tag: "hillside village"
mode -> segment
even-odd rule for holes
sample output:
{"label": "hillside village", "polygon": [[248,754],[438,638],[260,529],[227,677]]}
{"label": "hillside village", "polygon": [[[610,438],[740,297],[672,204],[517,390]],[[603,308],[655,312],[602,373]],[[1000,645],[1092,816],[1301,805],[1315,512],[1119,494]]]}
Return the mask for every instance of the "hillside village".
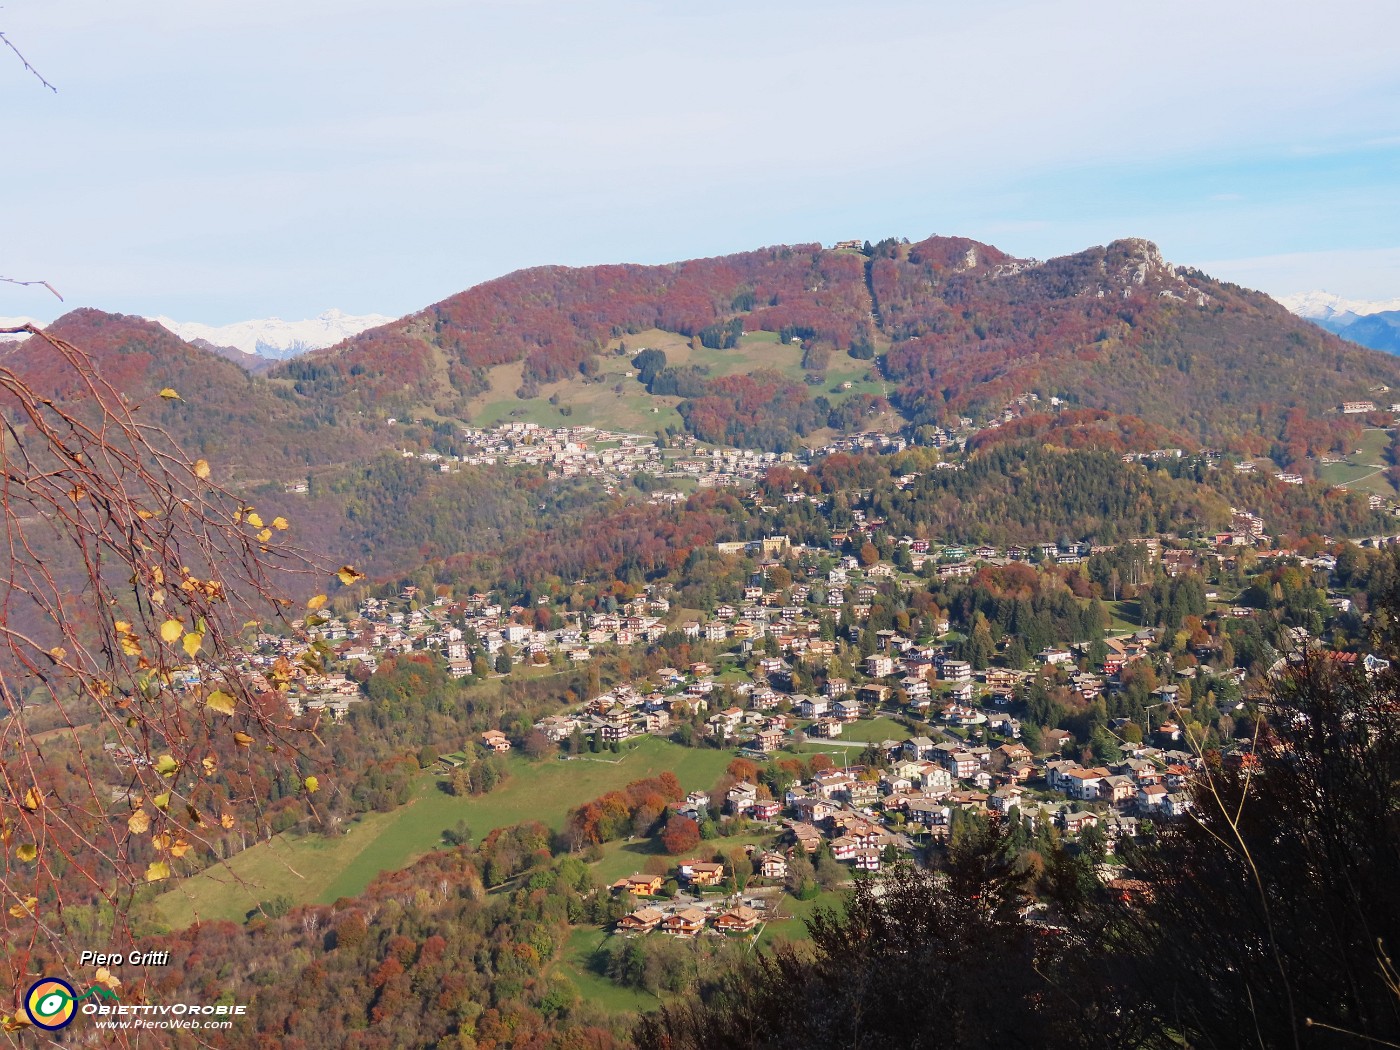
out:
{"label": "hillside village", "polygon": [[[548,428],[532,422],[512,420],[488,428],[463,426],[458,434],[459,452],[402,449],[399,455],[431,464],[445,474],[467,467],[524,466],[542,468],[547,479],[588,478],[616,492],[638,475],[675,482],[677,488],[650,491],[652,503],[677,502],[696,488],[751,487],[776,465],[803,467],[838,453],[893,455],[911,447],[908,435],[879,431],[835,435],[825,442],[808,444],[794,452],[774,452],[707,444],[688,434],[669,434],[666,439],[584,425]],[[1036,412],[1060,413],[1069,407],[1062,398],[1026,393],[1011,399],[982,424],[961,416],[951,428],[937,426],[921,428],[920,443],[944,451],[949,458],[937,465],[944,469],[961,469],[960,455],[979,439]],[[1236,458],[1231,469],[1241,474],[1263,470],[1282,484],[1302,486],[1307,479],[1295,470],[1280,469],[1265,459]],[[1187,453],[1180,446],[1122,453],[1123,462],[1157,462],[1182,459]],[[1343,416],[1365,411],[1385,426],[1373,432],[1390,434],[1392,414],[1400,412],[1400,402],[1379,417],[1372,402],[1346,402],[1339,410]],[[1368,497],[1371,509],[1384,509],[1400,517],[1400,501],[1373,491]],[[1199,453],[1208,470],[1219,470],[1223,458],[1220,452],[1206,448]],[[1322,471],[1350,461],[1332,454],[1316,459]],[[287,484],[287,491],[305,495],[308,486],[299,479]]]}
{"label": "hillside village", "polygon": [[[509,422],[487,429],[464,427],[459,435],[466,447],[461,454],[403,450],[400,455],[436,465],[445,474],[464,466],[543,466],[548,480],[587,477],[615,490],[637,474],[688,483],[697,488],[752,485],[776,464],[799,464],[838,452],[892,453],[908,448],[907,439],[878,431],[839,437],[826,444],[804,449],[799,453],[779,453],[729,447],[709,447],[684,434],[669,439],[664,448],[653,437],[609,431],[590,426],[547,428],[528,422]],[[681,492],[660,490],[650,494],[653,502],[683,498]],[[939,431],[946,443],[952,439]]]}
{"label": "hillside village", "polygon": [[[1236,506],[1217,530],[1140,536],[1117,542],[970,543],[894,533],[871,489],[821,489],[798,482],[828,456],[900,453],[907,439],[875,432],[838,437],[821,447],[788,454],[707,447],[685,436],[665,441],[590,427],[549,428],[514,422],[462,431],[458,454],[404,451],[439,469],[529,467],[551,479],[586,478],[617,492],[643,474],[671,487],[643,490],[651,504],[681,504],[697,489],[731,487],[751,517],[748,539],[717,539],[707,549],[716,577],[713,597],[699,602],[671,575],[584,600],[576,592],[512,602],[509,593],[412,584],[378,588],[292,625],[298,634],[260,633],[243,655],[255,691],[280,675],[292,715],[342,720],[367,697],[367,682],[381,665],[404,658],[432,660],[466,688],[500,679],[533,681],[599,667],[595,688],[552,705],[541,717],[473,732],[434,766],[444,786],[487,757],[528,753],[534,761],[608,761],[648,738],[726,752],[754,771],[668,805],[670,817],[693,822],[699,842],[693,854],[613,881],[618,934],[754,934],[816,865],[831,879],[878,873],[906,858],[921,862],[948,842],[961,821],[997,814],[1029,836],[1051,834],[1094,857],[1104,882],[1121,882],[1116,849],[1190,813],[1189,781],[1202,767],[1201,726],[1246,719],[1259,684],[1301,650],[1326,651],[1331,628],[1352,614],[1355,596],[1338,567],[1340,547],[1325,536],[1283,543],[1264,513]],[[979,650],[970,590],[1042,588],[1070,592],[1081,611],[1104,618],[1088,635],[1059,625],[1026,653],[1015,649],[1033,635],[1008,628]],[[1282,574],[1325,597],[1325,605],[1294,622],[1267,662],[1237,659],[1231,646],[1240,626],[1271,616],[1248,583]],[[929,474],[965,470],[967,442],[1014,421],[1037,400],[1029,394],[987,425],[934,435],[946,454],[927,463]],[[1178,583],[1196,588],[1193,606],[1162,619],[1115,600],[1108,618],[1109,579],[1174,596]],[[1221,454],[1166,448],[1122,454],[1124,464],[1183,464],[1207,472],[1232,469]],[[832,525],[820,544],[752,528],[787,512]],[[1211,747],[1233,768],[1252,768],[1254,741],[1212,730]],[[1116,714],[1087,732],[1045,712],[1105,708]],[[618,678],[610,669],[657,650],[686,656]],[[922,475],[894,471],[892,493],[917,499]],[[924,610],[903,630],[879,612],[892,606]],[[744,842],[746,863],[716,848],[735,834]],[[1264,468],[1244,459],[1232,471],[1246,475]],[[798,478],[784,491],[772,477]],[[1367,655],[1370,673],[1385,664]]]}
{"label": "hillside village", "polygon": [[[1078,705],[1121,693],[1143,666],[1162,671],[1160,630],[1107,631],[1098,643],[1064,642],[1036,651],[1025,669],[1010,667],[995,653],[977,665],[965,658],[967,636],[942,615],[919,637],[863,627],[882,595],[1017,567],[1033,573],[1076,573],[1114,548],[1086,545],[970,548],[901,537],[891,560],[870,556],[883,524],[856,511],[856,526],[825,549],[802,547],[783,535],[715,544],[715,554],[753,568],[736,599],[703,612],[680,608],[667,584],[648,585],[614,609],[575,611],[507,606],[484,592],[454,598],[406,587],[396,595],[363,598],[352,615],[331,616],[307,629],[333,656],[326,674],[295,671],[287,698],[294,712],[342,716],[365,696],[360,682],[386,658],[426,652],[459,678],[576,665],[660,643],[687,645],[703,658],[616,684],[533,723],[534,742],[491,729],[440,761],[446,772],[477,754],[505,754],[526,744],[576,760],[627,748],[635,738],[651,735],[732,751],[766,773],[730,785],[721,797],[695,791],[672,811],[704,828],[736,821],[763,840],[751,850],[757,883],[784,884],[793,856],[828,856],[851,872],[875,872],[946,839],[962,813],[999,813],[1033,832],[1043,826],[1073,842],[1086,834],[1110,857],[1116,842],[1188,813],[1187,781],[1201,764],[1201,744],[1183,730],[1190,687],[1206,673],[1224,711],[1243,710],[1244,668],[1205,664],[1221,655],[1215,627],[1192,640],[1196,659],[1167,667],[1148,697],[1145,725],[1121,717],[1110,723],[1111,755],[1058,728],[1024,733],[1027,698],[1050,687]],[[1337,564],[1332,555],[1268,548],[1265,521],[1238,510],[1234,529],[1193,547],[1145,536],[1128,546],[1169,580],[1203,572],[1206,558],[1229,559],[1247,549],[1257,565],[1283,561],[1326,580]],[[651,875],[617,888],[646,900],[625,915],[618,930],[693,935],[704,929],[741,933],[759,920],[754,907],[659,896]],[[246,656],[255,676],[275,665],[297,667],[307,644],[264,633]],[[811,778],[764,778],[789,755],[824,760]],[[1209,625],[1253,618],[1259,610],[1223,601],[1211,590]],[[1242,765],[1253,761],[1250,739],[1229,742],[1223,760]],[[707,868],[682,864],[675,886],[702,888]],[[1333,613],[1345,612],[1350,602],[1339,591],[1330,598]],[[838,653],[855,662],[836,674]]]}

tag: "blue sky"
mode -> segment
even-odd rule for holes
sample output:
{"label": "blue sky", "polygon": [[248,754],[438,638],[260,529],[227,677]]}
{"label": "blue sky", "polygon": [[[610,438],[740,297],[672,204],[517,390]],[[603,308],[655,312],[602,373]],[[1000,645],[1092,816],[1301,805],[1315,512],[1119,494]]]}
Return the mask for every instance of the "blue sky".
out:
{"label": "blue sky", "polygon": [[[401,315],[500,273],[539,263],[657,262],[737,251],[765,244],[946,233],[978,237],[1015,254],[1045,258],[1128,235],[1155,239],[1169,258],[1277,294],[1320,288],[1361,299],[1400,296],[1400,6],[1391,1],[1181,0],[1170,5],[1098,0],[1015,0],[657,2],[526,0],[181,0],[12,0],[0,12],[3,30],[60,91],[48,93],[9,56],[0,55],[0,104],[9,148],[0,175],[7,210],[0,276],[47,278],[74,304],[219,324],[256,316],[308,317],[328,308]],[[0,315],[53,316],[64,308],[40,291],[0,287]]]}

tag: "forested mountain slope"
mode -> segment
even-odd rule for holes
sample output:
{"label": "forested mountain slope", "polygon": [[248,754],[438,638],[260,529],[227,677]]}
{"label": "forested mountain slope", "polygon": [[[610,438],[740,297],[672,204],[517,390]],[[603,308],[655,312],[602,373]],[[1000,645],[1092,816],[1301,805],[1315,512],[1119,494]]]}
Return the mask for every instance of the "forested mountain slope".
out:
{"label": "forested mountain slope", "polygon": [[[518,364],[519,390],[495,390],[492,396],[532,398],[535,386],[596,374],[610,351],[636,333],[669,332],[721,354],[760,332],[780,337],[761,356],[741,375],[707,376],[704,367],[674,378],[662,391],[682,397],[681,412],[691,430],[712,441],[736,433],[726,415],[827,420],[842,395],[821,389],[833,359],[868,359],[906,423],[946,424],[966,412],[981,417],[1026,391],[1138,418],[1186,442],[1236,445],[1252,451],[1280,438],[1291,413],[1322,421],[1334,418],[1343,399],[1375,398],[1400,384],[1400,362],[1330,337],[1264,296],[1164,262],[1154,244],[1131,238],[1046,262],[1015,259],[993,247],[963,238],[935,237],[913,244],[884,241],[862,253],[799,245],[661,266],[540,267],[486,282],[397,322],[280,367],[306,400],[401,415],[426,406],[444,415],[470,415],[473,401],[492,387],[491,369]],[[798,339],[808,388],[778,375],[797,370],[788,347]],[[828,394],[830,404],[814,415],[803,403]]]}

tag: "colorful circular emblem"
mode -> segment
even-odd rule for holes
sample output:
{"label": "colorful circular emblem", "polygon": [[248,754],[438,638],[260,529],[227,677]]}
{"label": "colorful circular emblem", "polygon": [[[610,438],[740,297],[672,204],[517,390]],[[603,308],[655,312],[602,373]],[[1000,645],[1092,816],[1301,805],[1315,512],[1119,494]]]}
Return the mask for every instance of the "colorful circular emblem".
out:
{"label": "colorful circular emblem", "polygon": [[45,977],[31,986],[24,1000],[25,1009],[30,1019],[37,1027],[48,1030],[57,1030],[65,1027],[74,1019],[76,994],[72,986],[62,979]]}

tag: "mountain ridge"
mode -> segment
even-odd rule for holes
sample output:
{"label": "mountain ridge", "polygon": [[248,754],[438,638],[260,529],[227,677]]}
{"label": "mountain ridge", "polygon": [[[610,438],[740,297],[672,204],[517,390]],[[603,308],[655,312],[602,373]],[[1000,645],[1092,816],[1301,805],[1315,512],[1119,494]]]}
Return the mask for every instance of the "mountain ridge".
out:
{"label": "mountain ridge", "polygon": [[[194,346],[152,321],[79,309],[54,322],[53,332],[94,350],[117,385],[140,397],[171,384],[203,412],[177,423],[181,440],[234,449],[240,468],[266,480],[278,460],[312,468],[466,423],[487,425],[513,419],[692,435],[708,443],[786,451],[866,428],[903,430],[916,441],[936,441],[967,418],[986,424],[1027,398],[1114,417],[1090,429],[1117,448],[1213,446],[1255,456],[1282,449],[1281,462],[1344,444],[1356,421],[1339,413],[1344,400],[1375,400],[1400,385],[1400,362],[1331,336],[1264,295],[1168,262],[1150,240],[1126,238],[1049,260],[1022,259],[970,238],[934,236],[915,243],[891,239],[838,251],[811,242],[662,265],[541,266],[505,275],[252,376],[216,368],[218,345]],[[61,394],[63,384],[40,368],[41,388]],[[22,363],[25,354],[13,343],[6,360]],[[428,426],[415,437],[402,421]],[[651,348],[645,367],[636,353]]]}
{"label": "mountain ridge", "polygon": [[[271,375],[292,380],[301,396],[336,400],[359,411],[402,416],[428,405],[444,417],[468,416],[486,400],[538,402],[533,392],[595,370],[639,332],[672,332],[693,349],[750,348],[758,336],[801,347],[801,370],[774,348],[768,355],[788,382],[766,381],[761,391],[731,376],[692,375],[685,426],[708,441],[744,432],[724,405],[743,403],[763,419],[795,410],[805,375],[835,411],[848,397],[822,388],[825,371],[843,355],[871,360],[872,380],[909,427],[945,426],[966,413],[982,419],[1028,391],[1087,408],[1125,412],[1195,443],[1236,444],[1258,452],[1278,438],[1290,411],[1324,418],[1346,400],[1400,385],[1396,365],[1327,335],[1264,295],[1167,262],[1152,241],[1130,237],[1046,261],[1020,259],[968,237],[931,237],[913,244],[888,239],[855,252],[806,243],[657,266],[536,267],[484,282],[406,317],[274,368]],[[512,365],[509,388],[499,386],[503,365]]]}
{"label": "mountain ridge", "polygon": [[1400,311],[1400,297],[1382,300],[1349,299],[1323,290],[1315,290],[1295,294],[1275,297],[1278,302],[1294,314],[1314,321],[1329,321],[1336,318],[1369,316],[1376,313]]}
{"label": "mountain ridge", "polygon": [[1388,300],[1350,300],[1325,292],[1318,291],[1282,297],[1278,301],[1298,316],[1306,318],[1326,330],[1352,343],[1391,354],[1400,354],[1400,297]]}

